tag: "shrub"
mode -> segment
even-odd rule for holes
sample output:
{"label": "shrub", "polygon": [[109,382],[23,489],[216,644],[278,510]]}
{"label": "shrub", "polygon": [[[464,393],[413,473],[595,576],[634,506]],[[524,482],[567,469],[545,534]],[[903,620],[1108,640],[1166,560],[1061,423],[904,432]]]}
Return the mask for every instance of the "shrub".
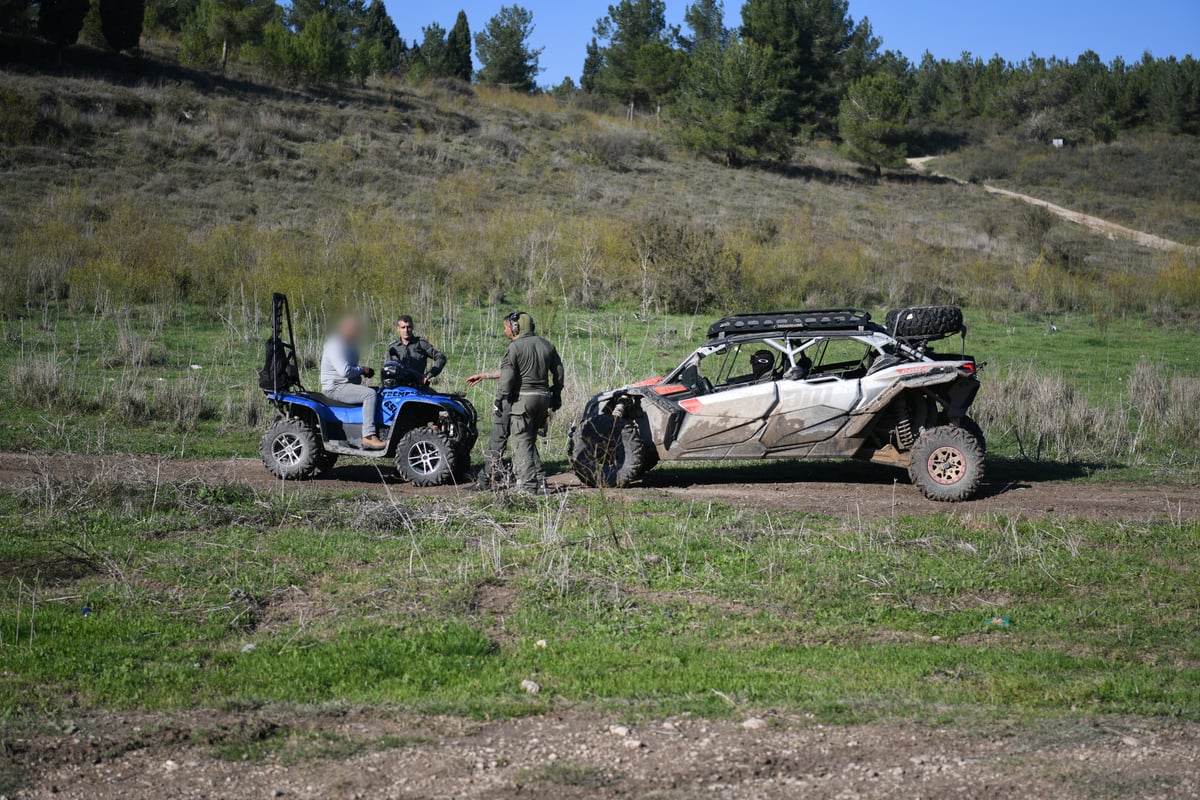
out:
{"label": "shrub", "polygon": [[1062,375],[1042,373],[1027,365],[999,370],[990,376],[988,390],[973,407],[976,418],[985,427],[1014,438],[1022,456],[1031,459],[1084,460],[1088,457],[1110,456],[1119,438],[1119,429],[1112,414],[1087,402]]}
{"label": "shrub", "polygon": [[1041,253],[1044,249],[1047,237],[1057,220],[1053,213],[1041,206],[1026,205],[1022,207],[1020,216],[1023,239],[1027,242],[1034,253]]}
{"label": "shrub", "polygon": [[661,311],[691,314],[717,306],[727,308],[739,306],[744,296],[741,256],[730,249],[714,229],[657,216],[648,220],[635,230],[632,250],[641,270],[641,292],[643,309],[653,306]]}
{"label": "shrub", "polygon": [[595,163],[610,169],[621,171],[632,169],[637,161],[644,158],[663,159],[663,149],[660,141],[646,131],[631,127],[605,127],[600,130],[589,133],[582,141],[582,149]]}
{"label": "shrub", "polygon": [[44,358],[22,359],[10,367],[6,380],[6,389],[11,402],[16,405],[34,408],[51,409],[60,403],[69,403],[78,397],[78,389],[73,376],[67,373],[59,359],[49,356]]}

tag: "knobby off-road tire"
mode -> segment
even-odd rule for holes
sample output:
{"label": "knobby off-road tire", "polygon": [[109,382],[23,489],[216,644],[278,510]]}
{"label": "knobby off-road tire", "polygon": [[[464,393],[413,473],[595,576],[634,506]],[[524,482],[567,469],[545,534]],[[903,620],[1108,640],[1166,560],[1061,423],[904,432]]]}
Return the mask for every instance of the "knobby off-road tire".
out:
{"label": "knobby off-road tire", "polygon": [[581,422],[572,441],[570,459],[573,470],[581,482],[590,487],[625,487],[654,465],[647,455],[648,447],[642,438],[637,425],[631,420],[606,414],[598,414]]}
{"label": "knobby off-road tire", "polygon": [[901,339],[939,337],[961,332],[965,326],[961,309],[955,306],[931,306],[890,310],[886,315],[885,326],[889,334]]}
{"label": "knobby off-road tire", "polygon": [[322,449],[318,457],[314,478],[323,475],[331,471],[338,461],[338,454],[329,452]]}
{"label": "knobby off-road tire", "polygon": [[941,426],[924,431],[917,439],[911,451],[909,473],[912,481],[928,499],[944,502],[961,502],[973,496],[981,484],[984,476],[985,460],[984,450],[974,435],[962,427]]}
{"label": "knobby off-road tire", "polygon": [[395,457],[397,470],[402,477],[414,486],[421,487],[439,486],[453,481],[457,472],[458,455],[448,437],[440,431],[430,428],[419,428],[411,431],[402,438],[397,448]]}
{"label": "knobby off-road tire", "polygon": [[986,437],[980,425],[972,418],[968,416],[964,416],[959,419],[956,426],[973,435],[976,439],[981,449],[986,454],[987,448]]}
{"label": "knobby off-road tire", "polygon": [[454,479],[456,483],[466,483],[471,482],[474,478],[471,472],[471,455],[472,449],[462,444],[454,444],[453,449],[455,454],[454,467]]}
{"label": "knobby off-road tire", "polygon": [[275,476],[285,480],[302,480],[310,478],[317,474],[324,453],[316,433],[310,426],[297,419],[285,418],[277,421],[269,428],[260,441],[260,455],[265,466]]}

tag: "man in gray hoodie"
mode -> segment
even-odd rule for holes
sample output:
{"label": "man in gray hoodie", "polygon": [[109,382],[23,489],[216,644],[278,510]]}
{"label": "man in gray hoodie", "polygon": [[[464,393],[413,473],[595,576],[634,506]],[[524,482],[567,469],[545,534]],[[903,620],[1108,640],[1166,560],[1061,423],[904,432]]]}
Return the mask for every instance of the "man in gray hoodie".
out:
{"label": "man in gray hoodie", "polygon": [[362,324],[358,318],[347,316],[341,320],[335,332],[325,343],[322,354],[320,373],[322,392],[329,398],[338,402],[350,404],[361,404],[363,409],[362,448],[374,450],[383,449],[388,445],[377,437],[375,421],[377,398],[377,393],[374,389],[361,385],[362,378],[371,378],[375,374],[371,367],[359,366],[358,346],[361,338]]}

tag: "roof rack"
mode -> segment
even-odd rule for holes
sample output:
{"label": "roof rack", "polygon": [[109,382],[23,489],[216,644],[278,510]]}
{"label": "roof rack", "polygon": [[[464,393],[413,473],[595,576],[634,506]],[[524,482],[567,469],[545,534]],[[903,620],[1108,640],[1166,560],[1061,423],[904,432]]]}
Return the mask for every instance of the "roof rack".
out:
{"label": "roof rack", "polygon": [[856,309],[820,309],[810,310],[746,313],[737,314],[723,318],[712,324],[708,330],[708,338],[712,339],[735,335],[767,333],[777,331],[782,332],[805,331],[810,332],[878,329],[878,325],[872,323],[869,312]]}

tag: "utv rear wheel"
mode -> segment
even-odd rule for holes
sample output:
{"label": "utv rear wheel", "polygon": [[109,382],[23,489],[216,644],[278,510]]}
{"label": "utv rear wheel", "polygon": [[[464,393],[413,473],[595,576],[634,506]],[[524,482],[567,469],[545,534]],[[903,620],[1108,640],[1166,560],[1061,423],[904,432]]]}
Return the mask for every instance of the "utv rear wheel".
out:
{"label": "utv rear wheel", "polygon": [[981,484],[984,473],[984,450],[976,437],[962,427],[941,426],[924,431],[917,439],[912,449],[909,470],[911,479],[928,499],[944,502],[961,502],[972,497]]}
{"label": "utv rear wheel", "polygon": [[581,482],[590,487],[624,487],[651,468],[653,464],[647,456],[648,447],[643,440],[637,425],[628,419],[607,414],[599,414],[581,422],[573,438],[570,457],[572,468]]}
{"label": "utv rear wheel", "polygon": [[987,448],[985,435],[980,425],[971,417],[964,416],[959,419],[955,425],[975,437],[981,449],[986,453]]}
{"label": "utv rear wheel", "polygon": [[432,487],[452,482],[456,473],[458,457],[452,444],[445,434],[433,428],[419,428],[411,431],[402,438],[397,448],[395,459],[398,472],[406,480],[416,487]]}
{"label": "utv rear wheel", "polygon": [[269,428],[260,441],[260,454],[266,468],[277,477],[286,480],[301,480],[309,478],[317,473],[323,452],[317,436],[311,427],[294,418],[286,418],[278,421]]}

